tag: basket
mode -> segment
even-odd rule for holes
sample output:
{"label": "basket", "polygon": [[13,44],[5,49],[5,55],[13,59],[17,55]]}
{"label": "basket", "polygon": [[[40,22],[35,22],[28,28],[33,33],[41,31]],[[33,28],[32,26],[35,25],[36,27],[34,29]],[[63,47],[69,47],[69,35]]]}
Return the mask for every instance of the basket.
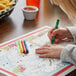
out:
{"label": "basket", "polygon": [[12,0],[15,2],[15,4],[14,4],[8,9],[4,11],[0,12],[0,21],[4,19],[10,15],[14,9],[16,4],[16,2],[16,0]]}

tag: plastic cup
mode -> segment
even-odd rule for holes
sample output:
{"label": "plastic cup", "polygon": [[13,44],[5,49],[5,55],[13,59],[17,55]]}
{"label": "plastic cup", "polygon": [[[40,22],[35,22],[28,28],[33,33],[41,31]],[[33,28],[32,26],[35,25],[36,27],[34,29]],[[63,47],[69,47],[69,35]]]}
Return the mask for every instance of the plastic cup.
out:
{"label": "plastic cup", "polygon": [[40,0],[26,0],[26,5],[29,6],[34,6],[38,8],[40,8]]}

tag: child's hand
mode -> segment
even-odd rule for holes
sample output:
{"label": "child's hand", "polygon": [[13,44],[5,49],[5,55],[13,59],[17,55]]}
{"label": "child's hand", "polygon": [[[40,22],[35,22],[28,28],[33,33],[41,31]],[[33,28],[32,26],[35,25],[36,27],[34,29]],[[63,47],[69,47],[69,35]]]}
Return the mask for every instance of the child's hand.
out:
{"label": "child's hand", "polygon": [[36,54],[39,54],[39,57],[46,58],[60,58],[61,51],[63,50],[63,46],[57,45],[46,45],[40,48],[36,49]]}
{"label": "child's hand", "polygon": [[[55,29],[53,28],[48,32],[48,36],[50,40],[51,40],[54,35],[55,37],[55,43],[63,42],[66,41],[66,42],[70,40],[68,39],[72,39],[72,36],[68,29],[65,28],[53,30]],[[65,39],[66,37],[67,39],[68,40]]]}

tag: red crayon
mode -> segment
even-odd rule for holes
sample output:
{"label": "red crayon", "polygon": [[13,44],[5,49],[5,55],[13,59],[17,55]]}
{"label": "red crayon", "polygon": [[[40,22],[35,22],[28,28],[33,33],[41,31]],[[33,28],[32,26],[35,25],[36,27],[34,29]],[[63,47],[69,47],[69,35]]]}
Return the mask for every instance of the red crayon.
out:
{"label": "red crayon", "polygon": [[27,53],[26,50],[25,46],[23,41],[21,41],[23,49],[25,54]]}

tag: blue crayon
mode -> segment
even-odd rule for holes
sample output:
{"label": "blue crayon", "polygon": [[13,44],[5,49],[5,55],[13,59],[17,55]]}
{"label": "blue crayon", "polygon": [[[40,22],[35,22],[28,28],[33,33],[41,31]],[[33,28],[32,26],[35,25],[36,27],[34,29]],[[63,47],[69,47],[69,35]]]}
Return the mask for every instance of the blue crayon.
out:
{"label": "blue crayon", "polygon": [[29,53],[29,51],[26,41],[25,40],[23,41],[26,49],[26,53]]}

